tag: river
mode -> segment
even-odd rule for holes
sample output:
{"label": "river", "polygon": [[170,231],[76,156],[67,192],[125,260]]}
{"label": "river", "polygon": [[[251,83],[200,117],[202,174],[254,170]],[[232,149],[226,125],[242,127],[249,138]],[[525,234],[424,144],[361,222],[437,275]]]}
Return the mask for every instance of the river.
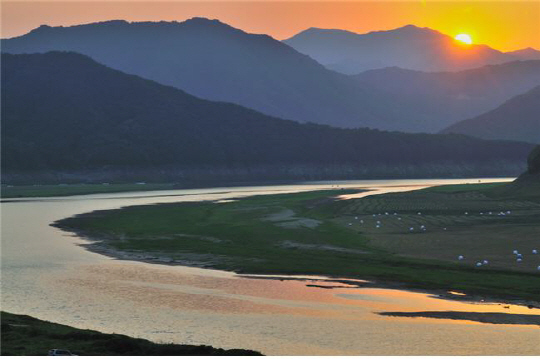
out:
{"label": "river", "polygon": [[[284,281],[243,277],[223,271],[115,260],[86,250],[80,246],[85,241],[49,225],[53,221],[84,212],[134,205],[184,201],[223,200],[251,195],[281,193],[334,188],[368,188],[375,191],[368,194],[408,190],[440,184],[475,183],[478,179],[456,180],[405,180],[326,182],[270,186],[200,189],[6,200],[1,203],[2,236],[1,257],[1,305],[3,310],[77,327],[124,334],[164,342],[211,345],[216,347],[254,349],[270,355],[540,355],[540,331],[537,326],[484,324],[458,320],[383,317],[375,313],[382,311],[412,311],[447,310],[540,314],[539,311],[513,305],[508,309],[498,303],[470,303],[441,299],[429,294],[390,289],[352,288],[342,285],[333,289],[305,286],[317,283],[317,278]],[[482,183],[510,179],[481,179]]]}

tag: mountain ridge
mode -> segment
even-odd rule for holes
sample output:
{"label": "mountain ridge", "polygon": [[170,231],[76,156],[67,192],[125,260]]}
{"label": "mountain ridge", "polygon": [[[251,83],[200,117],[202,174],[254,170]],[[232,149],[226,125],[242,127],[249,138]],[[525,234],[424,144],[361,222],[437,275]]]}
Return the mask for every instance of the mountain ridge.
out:
{"label": "mountain ridge", "polygon": [[441,131],[441,133],[459,133],[486,139],[518,140],[525,141],[536,144],[540,143],[540,85],[539,85],[527,92],[516,96],[506,101],[498,107],[479,116],[461,121]]}
{"label": "mountain ridge", "polygon": [[477,67],[488,64],[500,63],[518,59],[483,44],[464,45],[459,43],[449,36],[433,29],[420,27],[413,25],[407,25],[395,29],[371,32],[361,34],[345,30],[319,29],[312,29],[305,30],[283,41],[299,51],[310,56],[330,69],[350,75],[358,74],[367,70],[395,66],[413,70],[436,71],[460,70]]}
{"label": "mountain ridge", "polygon": [[397,113],[412,113],[404,104],[394,104],[400,111],[389,110],[384,102],[388,100],[387,96],[362,88],[346,76],[328,70],[316,61],[267,35],[249,34],[217,20],[196,18],[182,22],[132,22],[116,21],[64,27],[47,27],[16,38],[2,40],[2,51],[9,53],[28,53],[54,51],[73,51],[90,56],[100,63],[127,73],[134,74],[168,85],[172,85],[198,97],[216,101],[233,102],[274,116],[305,122],[311,122],[343,127],[370,127],[384,129],[400,129],[401,119]]}
{"label": "mountain ridge", "polygon": [[323,171],[338,168],[369,176],[372,166],[384,167],[395,175],[405,167],[428,169],[422,175],[457,173],[456,168],[470,175],[487,170],[490,175],[508,173],[508,163],[516,170],[524,165],[526,155],[532,146],[524,143],[503,141],[485,141],[459,135],[421,135],[363,129],[349,130],[274,118],[234,104],[214,102],[197,98],[183,91],[106,67],[86,56],[70,52],[51,52],[43,54],[2,55],[2,165],[3,177],[15,173],[55,173],[59,171],[118,171],[125,168],[158,173],[169,166],[201,172],[196,168],[253,169],[265,166],[269,169],[279,168],[282,176],[292,176],[304,166],[319,167]]}

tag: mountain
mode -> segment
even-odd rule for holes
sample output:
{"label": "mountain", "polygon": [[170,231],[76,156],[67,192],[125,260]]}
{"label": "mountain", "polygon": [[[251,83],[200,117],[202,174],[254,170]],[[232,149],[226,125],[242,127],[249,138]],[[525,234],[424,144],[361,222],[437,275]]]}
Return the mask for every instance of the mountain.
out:
{"label": "mountain", "polygon": [[467,120],[461,121],[443,130],[442,133],[459,133],[486,139],[500,139],[524,141],[535,143],[540,143],[540,85],[521,95],[514,97],[495,109],[479,116]]}
{"label": "mountain", "polygon": [[1,55],[2,88],[1,97],[2,122],[1,135],[2,176],[5,181],[20,173],[29,173],[30,180],[64,171],[86,171],[80,178],[89,179],[91,171],[102,173],[100,178],[109,179],[112,173],[126,173],[130,171],[151,176],[171,173],[184,176],[186,171],[199,180],[225,173],[230,174],[238,168],[243,169],[243,178],[289,178],[302,179],[387,175],[399,177],[450,175],[505,175],[520,170],[532,145],[518,142],[482,140],[460,135],[407,134],[364,129],[338,129],[323,125],[305,124],[271,117],[238,105],[199,99],[181,90],[109,68],[83,55],[64,52],[50,52],[45,54]]}
{"label": "mountain", "polygon": [[529,47],[527,48],[518,50],[510,52],[506,52],[506,54],[510,55],[516,58],[523,60],[540,60],[540,51]]}
{"label": "mountain", "polygon": [[[517,61],[496,65],[489,65],[474,69],[455,72],[424,72],[393,67],[368,71],[353,76],[362,86],[369,87],[389,93],[402,100],[414,105],[418,112],[425,114],[418,117],[418,122],[411,122],[411,128],[422,129],[427,132],[437,132],[460,120],[474,117],[493,109],[512,97],[523,93],[540,84],[540,60]],[[429,120],[419,121],[423,118]]]}
{"label": "mountain", "polygon": [[396,130],[407,130],[409,119],[415,119],[418,115],[408,104],[401,104],[385,94],[362,87],[346,76],[328,70],[307,56],[301,54],[290,47],[266,35],[249,34],[218,21],[201,18],[195,18],[184,22],[152,22],[130,23],[123,21],[112,21],[67,27],[56,27],[42,26],[21,37],[2,40],[2,51],[9,53],[40,53],[53,50],[72,51],[87,55],[104,65],[184,90],[193,95],[210,100],[232,102],[270,115],[302,122],[320,123],[343,127],[367,127]]}
{"label": "mountain", "polygon": [[388,31],[379,31],[362,34],[341,30],[311,28],[283,41],[300,52],[308,55],[330,69],[347,74],[356,74],[368,70],[394,66],[407,69],[423,71],[455,71],[511,61],[518,59],[510,55],[506,54],[484,45],[468,45],[457,42],[451,37],[431,29],[409,25]]}

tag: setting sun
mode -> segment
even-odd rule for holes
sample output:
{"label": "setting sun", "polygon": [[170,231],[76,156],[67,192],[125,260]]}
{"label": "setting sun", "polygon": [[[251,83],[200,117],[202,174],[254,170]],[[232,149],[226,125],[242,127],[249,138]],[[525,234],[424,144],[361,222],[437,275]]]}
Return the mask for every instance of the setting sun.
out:
{"label": "setting sun", "polygon": [[457,34],[459,35],[455,36],[455,39],[461,42],[468,44],[472,44],[472,38],[467,34]]}

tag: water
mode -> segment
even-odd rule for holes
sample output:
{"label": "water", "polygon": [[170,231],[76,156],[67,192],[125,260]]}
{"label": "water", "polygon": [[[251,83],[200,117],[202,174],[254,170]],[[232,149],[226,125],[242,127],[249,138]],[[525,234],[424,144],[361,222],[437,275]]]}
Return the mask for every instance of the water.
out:
{"label": "water", "polygon": [[[2,310],[78,327],[125,334],[161,342],[205,344],[226,348],[248,348],[275,355],[405,355],[503,355],[540,354],[540,332],[536,326],[482,324],[464,321],[432,319],[383,317],[375,313],[382,311],[407,311],[450,310],[539,314],[539,311],[516,306],[505,308],[498,303],[478,304],[443,300],[426,294],[387,289],[353,288],[338,284],[341,288],[328,289],[305,286],[319,283],[320,278],[283,281],[241,277],[228,272],[176,266],[170,266],[115,260],[88,251],[77,245],[85,242],[48,225],[53,221],[80,213],[129,205],[184,201],[222,200],[258,194],[269,194],[333,188],[371,188],[376,190],[368,194],[408,190],[445,183],[475,183],[477,179],[464,180],[413,180],[326,182],[281,186],[222,188],[79,196],[59,198],[5,200],[2,204],[2,274]],[[502,179],[482,179],[482,183]]]}

